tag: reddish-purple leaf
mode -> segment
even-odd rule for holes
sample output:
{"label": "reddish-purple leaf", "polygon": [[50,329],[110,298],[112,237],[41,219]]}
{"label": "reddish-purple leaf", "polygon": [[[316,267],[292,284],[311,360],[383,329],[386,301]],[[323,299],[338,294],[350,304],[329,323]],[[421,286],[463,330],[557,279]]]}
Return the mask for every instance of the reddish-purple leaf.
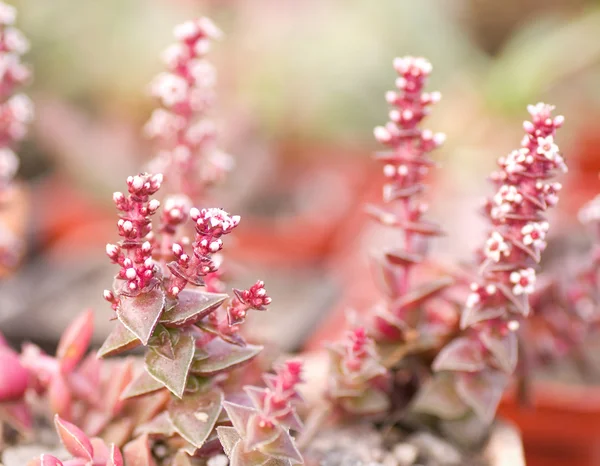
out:
{"label": "reddish-purple leaf", "polygon": [[408,231],[413,233],[417,233],[424,236],[441,236],[445,235],[445,233],[438,224],[422,220],[419,222],[401,222],[400,227]]}
{"label": "reddish-purple leaf", "polygon": [[125,445],[123,452],[124,461],[127,466],[156,466],[150,446],[149,436],[145,434],[141,436]]}
{"label": "reddish-purple leaf", "polygon": [[168,410],[170,421],[177,432],[186,440],[197,448],[201,448],[211,433],[219,417],[222,408],[223,394],[219,389],[215,388],[207,392],[197,392],[192,394],[188,394],[181,400],[173,399],[168,406]]}
{"label": "reddish-purple leaf", "polygon": [[51,379],[47,395],[52,412],[62,417],[70,419],[72,412],[72,396],[70,387],[62,373],[57,373]]}
{"label": "reddish-purple leaf", "polygon": [[246,451],[252,450],[265,445],[274,441],[283,431],[280,427],[278,428],[271,424],[270,426],[263,422],[259,414],[253,414],[249,420],[247,426],[246,434],[244,438],[244,443]]}
{"label": "reddish-purple leaf", "polygon": [[130,331],[122,325],[120,321],[116,321],[113,329],[98,352],[98,356],[99,358],[116,355],[141,345],[140,340]]}
{"label": "reddish-purple leaf", "polygon": [[460,324],[461,329],[465,329],[472,326],[477,323],[487,320],[491,320],[501,316],[505,313],[505,309],[501,307],[489,308],[483,308],[476,306],[471,308],[465,307],[461,315]]}
{"label": "reddish-purple leaf", "polygon": [[526,245],[520,241],[513,239],[511,241],[513,245],[520,249],[527,254],[537,263],[539,263],[541,259],[541,255],[539,250],[530,247]]}
{"label": "reddish-purple leaf", "polygon": [[384,189],[384,198],[386,202],[409,197],[417,195],[425,190],[425,186],[422,184],[414,184],[405,188],[399,188],[390,184],[390,189]]}
{"label": "reddish-purple leaf", "polygon": [[167,388],[176,396],[182,398],[186,386],[189,370],[193,359],[195,347],[194,338],[190,335],[185,334],[180,336],[178,341],[173,345],[174,353],[174,359],[167,358],[154,351],[148,351],[145,358],[145,365],[148,373]]}
{"label": "reddish-purple leaf", "polygon": [[167,327],[183,327],[191,325],[205,317],[217,308],[228,298],[228,294],[212,293],[186,289],[181,291],[175,304],[164,312],[161,316],[160,322]]}
{"label": "reddish-purple leaf", "polygon": [[456,391],[455,384],[452,374],[446,373],[436,374],[421,388],[412,404],[411,410],[416,412],[428,414],[447,420],[457,419],[463,416],[467,412],[469,408],[462,400]]}
{"label": "reddish-purple leaf", "polygon": [[513,306],[517,312],[525,317],[528,317],[530,311],[528,295],[524,294],[518,296],[513,293],[511,288],[501,283],[495,284],[502,293],[513,305]]}
{"label": "reddish-purple leaf", "polygon": [[395,250],[386,251],[385,256],[388,262],[392,264],[401,266],[405,267],[411,265],[419,264],[424,260],[422,255],[398,249],[393,249]]}
{"label": "reddish-purple leaf", "polygon": [[436,295],[454,283],[454,280],[450,277],[445,277],[430,281],[413,289],[399,298],[393,303],[392,307],[396,312],[404,309],[411,308],[420,304]]}
{"label": "reddish-purple leaf", "polygon": [[175,430],[170,420],[169,414],[167,411],[163,411],[155,417],[152,420],[137,427],[134,432],[136,436],[143,434],[156,435],[160,435],[165,437],[169,437],[175,434]]}
{"label": "reddish-purple leaf", "polygon": [[122,324],[129,330],[146,346],[149,340],[162,312],[165,302],[165,294],[159,286],[149,291],[134,297],[121,296],[120,304],[117,310],[117,315]]}
{"label": "reddish-purple leaf", "polygon": [[0,403],[0,422],[2,421],[6,422],[19,432],[24,433],[28,432],[32,428],[33,422],[31,411],[29,405],[23,400],[12,402],[6,402]]}
{"label": "reddish-purple leaf", "polygon": [[59,415],[55,415],[54,420],[55,426],[62,443],[69,452],[75,457],[84,459],[91,461],[93,457],[93,447],[88,437],[76,426],[60,418]]}
{"label": "reddish-purple leaf", "polygon": [[487,423],[492,422],[503,393],[508,383],[508,376],[500,371],[489,369],[476,373],[467,373],[463,372],[455,374],[456,380],[456,391],[464,402],[470,406],[478,417],[483,421]]}
{"label": "reddish-purple leaf", "polygon": [[230,370],[249,361],[260,353],[263,347],[252,345],[241,346],[229,343],[219,338],[215,338],[201,349],[209,356],[199,360],[194,360],[190,370],[194,374],[206,376],[213,375],[226,370]]}
{"label": "reddish-purple leaf", "polygon": [[56,353],[60,364],[61,370],[66,373],[72,371],[81,360],[87,351],[91,340],[94,328],[94,315],[92,310],[87,310],[79,315],[66,329],[61,336]]}
{"label": "reddish-purple leaf", "polygon": [[442,349],[434,361],[432,365],[433,370],[437,372],[442,371],[454,371],[477,372],[483,370],[486,366],[484,359],[484,354],[481,346],[478,341],[467,337],[461,337],[452,341]]}
{"label": "reddish-purple leaf", "polygon": [[122,455],[120,450],[116,445],[112,444],[109,448],[109,455],[108,460],[106,464],[106,466],[124,466],[124,463]]}
{"label": "reddish-purple leaf", "polygon": [[121,395],[122,399],[134,398],[135,397],[145,395],[165,388],[164,384],[154,378],[144,369],[138,374],[124,390]]}
{"label": "reddish-purple leaf", "polygon": [[517,337],[514,332],[509,332],[505,335],[501,335],[487,329],[485,329],[479,332],[479,337],[482,343],[490,352],[493,356],[500,369],[510,374],[514,371],[517,363],[518,355],[518,346]]}
{"label": "reddish-purple leaf", "polygon": [[18,354],[8,347],[0,346],[0,402],[16,400],[23,396],[28,386],[29,380],[29,371],[23,366],[19,360]]}
{"label": "reddish-purple leaf", "polygon": [[132,381],[133,377],[133,365],[131,361],[119,361],[119,364],[114,366],[113,374],[109,381],[104,394],[104,405],[106,410],[114,416],[120,411],[123,405],[123,401],[122,394]]}

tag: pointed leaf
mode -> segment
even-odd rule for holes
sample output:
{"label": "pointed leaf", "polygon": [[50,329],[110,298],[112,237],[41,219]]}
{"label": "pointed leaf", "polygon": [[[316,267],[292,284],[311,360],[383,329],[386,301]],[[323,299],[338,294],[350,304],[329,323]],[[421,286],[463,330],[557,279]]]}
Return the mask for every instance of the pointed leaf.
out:
{"label": "pointed leaf", "polygon": [[385,256],[388,262],[395,265],[406,266],[418,264],[423,261],[423,255],[417,254],[403,250],[396,249],[394,250],[386,251]]}
{"label": "pointed leaf", "polygon": [[165,303],[165,294],[159,286],[149,291],[134,297],[121,296],[119,306],[117,309],[117,315],[122,324],[129,330],[146,346],[159,319]]}
{"label": "pointed leaf", "polygon": [[142,434],[159,435],[169,437],[175,434],[175,430],[169,416],[168,411],[164,411],[159,414],[150,421],[137,427],[134,432],[135,435],[138,436]]}
{"label": "pointed leaf", "polygon": [[121,395],[121,399],[127,399],[148,394],[165,388],[164,384],[153,377],[145,370],[142,370],[124,390]]}
{"label": "pointed leaf", "polygon": [[191,325],[205,317],[217,308],[228,298],[228,294],[213,293],[184,289],[179,295],[175,305],[163,313],[161,317],[160,322],[169,327],[182,327]]}
{"label": "pointed leaf", "polygon": [[541,255],[539,250],[532,248],[526,245],[520,241],[515,240],[511,240],[514,246],[518,247],[520,249],[527,254],[537,263],[539,263],[541,259]]}
{"label": "pointed leaf", "polygon": [[281,428],[276,428],[274,425],[268,426],[263,422],[259,415],[255,414],[251,416],[247,425],[247,430],[244,439],[244,443],[246,451],[253,450],[272,442],[282,433]]}
{"label": "pointed leaf", "polygon": [[220,426],[216,428],[218,437],[221,444],[225,453],[229,457],[231,457],[231,453],[236,443],[238,443],[241,439],[235,428],[226,426]]}
{"label": "pointed leaf", "polygon": [[189,368],[192,362],[195,348],[194,338],[190,335],[181,335],[178,342],[173,347],[175,357],[172,359],[166,358],[154,351],[150,351],[146,354],[145,361],[145,366],[148,373],[167,388],[175,395],[180,398],[182,397],[186,386]]}
{"label": "pointed leaf", "polygon": [[156,466],[156,465],[151,452],[149,439],[147,434],[145,434],[128,443],[124,448],[123,454],[126,466]]}
{"label": "pointed leaf", "polygon": [[81,360],[87,351],[90,343],[94,328],[94,318],[93,311],[89,310],[79,315],[66,329],[60,339],[57,349],[57,357],[59,361],[62,372],[71,372]]}
{"label": "pointed leaf", "polygon": [[10,401],[21,399],[28,387],[30,377],[29,372],[22,364],[17,353],[8,347],[0,347],[0,380],[0,403]]}
{"label": "pointed leaf", "polygon": [[400,227],[410,232],[417,233],[424,236],[442,236],[446,234],[444,232],[438,224],[422,220],[419,222],[404,222],[400,223]]}
{"label": "pointed leaf", "polygon": [[33,420],[31,411],[29,405],[23,399],[15,402],[8,402],[0,403],[0,420],[8,423],[12,427],[19,432],[24,433],[28,432],[33,427]]}
{"label": "pointed leaf", "polygon": [[70,418],[72,411],[72,396],[70,387],[62,373],[58,373],[51,379],[47,395],[52,412],[66,418]]}
{"label": "pointed leaf", "polygon": [[223,407],[226,411],[233,426],[241,436],[245,436],[248,423],[251,416],[257,411],[252,408],[245,406],[225,401],[223,403]]}
{"label": "pointed leaf", "polygon": [[108,461],[109,453],[109,449],[104,440],[97,437],[90,439],[92,445],[94,460],[95,463],[101,463],[104,465]]}
{"label": "pointed leaf", "polygon": [[64,466],[62,462],[57,458],[51,455],[47,454],[41,454],[40,458],[30,461],[27,466]]}
{"label": "pointed leaf", "polygon": [[392,306],[394,310],[401,310],[419,305],[436,295],[454,283],[454,280],[450,277],[444,277],[426,283],[413,289],[395,301]]}
{"label": "pointed leaf", "polygon": [[490,369],[476,373],[456,373],[456,391],[464,402],[470,406],[478,417],[484,422],[491,423],[494,417],[503,393],[508,383],[508,376],[500,371]]}
{"label": "pointed leaf", "polygon": [[113,356],[142,345],[140,341],[135,335],[122,325],[120,321],[116,321],[113,329],[98,352],[98,357],[101,358],[108,356]]}
{"label": "pointed leaf", "polygon": [[293,439],[288,432],[284,430],[275,441],[267,445],[260,447],[259,450],[269,456],[280,459],[289,460],[293,463],[303,463],[303,459],[295,444]]}
{"label": "pointed leaf", "polygon": [[398,216],[391,212],[387,211],[383,209],[378,206],[372,205],[367,205],[365,208],[366,213],[382,224],[388,226],[395,226],[399,224],[400,220]]}
{"label": "pointed leaf", "polygon": [[530,311],[528,294],[518,295],[518,296],[513,293],[511,288],[501,283],[496,284],[496,286],[513,305],[517,312],[525,317],[528,317]]}
{"label": "pointed leaf", "polygon": [[163,325],[157,325],[149,342],[149,346],[151,346],[152,350],[164,357],[170,359],[174,359],[174,346],[179,337],[178,333],[172,335]]}
{"label": "pointed leaf", "polygon": [[399,188],[393,185],[386,185],[390,188],[384,190],[384,197],[386,202],[409,197],[419,194],[425,190],[425,186],[421,183],[419,184],[415,184],[405,188]]}
{"label": "pointed leaf", "polygon": [[106,464],[106,466],[124,466],[124,463],[122,455],[120,449],[113,444],[112,443],[109,449],[109,455],[108,460]]}
{"label": "pointed leaf", "polygon": [[391,405],[387,394],[374,388],[370,388],[364,392],[361,396],[348,398],[342,400],[342,406],[350,413],[358,415],[378,414],[387,411]]}
{"label": "pointed leaf", "polygon": [[185,398],[179,400],[173,399],[168,407],[169,418],[176,431],[186,440],[197,448],[201,448],[213,429],[220,414],[223,398],[223,393],[219,390],[215,388],[207,392],[201,392],[193,394],[186,394]]}
{"label": "pointed leaf", "polygon": [[467,337],[460,337],[452,341],[442,349],[434,361],[432,365],[433,370],[437,372],[442,371],[456,371],[477,372],[483,370],[486,366],[483,352],[481,346],[477,341]]}
{"label": "pointed leaf", "polygon": [[493,356],[499,367],[508,374],[511,374],[516,368],[518,356],[518,345],[516,333],[510,331],[505,335],[497,335],[488,330],[484,330],[479,333],[479,337],[482,343],[490,352]]}
{"label": "pointed leaf", "polygon": [[55,427],[57,431],[61,441],[67,450],[75,457],[84,459],[91,461],[93,457],[93,450],[92,445],[89,439],[79,428],[55,415],[54,420]]}
{"label": "pointed leaf", "polygon": [[465,307],[462,312],[460,322],[460,328],[463,330],[474,325],[476,323],[494,319],[501,316],[505,313],[505,309],[501,307],[491,308],[483,308],[476,306],[471,308]]}
{"label": "pointed leaf", "polygon": [[268,457],[259,451],[250,451],[248,452],[244,451],[243,442],[239,441],[234,446],[231,451],[230,462],[230,466],[263,466],[268,459]]}
{"label": "pointed leaf", "polygon": [[216,338],[202,348],[209,356],[201,360],[195,360],[192,365],[191,372],[198,375],[208,376],[213,375],[225,370],[230,370],[240,365],[249,361],[260,353],[263,347],[252,345],[240,346],[229,343],[219,338]]}
{"label": "pointed leaf", "polygon": [[469,409],[468,405],[464,403],[456,391],[455,382],[451,373],[442,373],[440,374],[435,374],[421,389],[412,403],[411,410],[416,412],[428,414],[447,420],[457,419],[463,416]]}

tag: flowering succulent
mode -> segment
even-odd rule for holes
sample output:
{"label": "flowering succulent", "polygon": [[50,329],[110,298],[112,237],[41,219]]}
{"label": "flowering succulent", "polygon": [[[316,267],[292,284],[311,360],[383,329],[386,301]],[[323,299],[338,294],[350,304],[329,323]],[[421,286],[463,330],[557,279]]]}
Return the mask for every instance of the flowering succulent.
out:
{"label": "flowering succulent", "polygon": [[[434,394],[455,392],[453,417],[463,415],[469,408],[481,419],[487,422],[491,421],[503,391],[517,363],[519,320],[530,313],[529,296],[535,291],[537,266],[542,251],[546,248],[546,236],[549,226],[543,215],[544,211],[556,203],[555,195],[561,185],[548,181],[558,172],[567,170],[554,139],[555,131],[563,124],[563,117],[551,115],[553,107],[542,103],[527,107],[533,120],[523,123],[526,133],[519,150],[499,159],[500,171],[493,174],[491,178],[498,192],[486,202],[483,210],[493,228],[483,250],[478,282],[473,282],[461,320],[461,328],[465,331],[452,340],[438,355],[433,364],[434,371],[438,373],[427,394]],[[440,407],[421,400],[420,407],[435,414]],[[518,161],[518,169],[514,166],[513,160]]]}
{"label": "flowering succulent", "polygon": [[244,387],[247,397],[244,404],[225,401],[223,405],[233,425],[232,427],[222,426],[217,429],[220,440],[232,466],[248,466],[273,464],[288,465],[302,463],[302,459],[289,430],[300,431],[302,426],[294,407],[294,403],[302,399],[296,387],[301,381],[301,362],[291,360],[275,368],[275,374],[265,374],[263,378],[267,388],[248,386]]}
{"label": "flowering succulent", "polygon": [[[14,25],[17,15],[16,8],[0,1],[0,193],[4,199],[19,166],[19,160],[14,151],[16,144],[25,137],[29,125],[33,117],[33,105],[25,94],[15,92],[17,88],[29,80],[31,74],[29,68],[21,62],[21,56],[29,50],[29,42],[19,30]],[[22,251],[21,239],[15,237],[5,226],[0,233],[0,262],[6,266],[13,266],[18,260]]]}
{"label": "flowering succulent", "polygon": [[377,154],[376,158],[384,163],[383,169],[386,180],[383,191],[384,208],[369,207],[369,212],[384,225],[394,227],[402,234],[401,246],[384,252],[380,269],[389,303],[376,309],[377,318],[375,336],[379,342],[390,341],[393,349],[400,343],[408,343],[419,339],[425,342],[424,333],[434,338],[424,319],[420,318],[425,312],[425,303],[449,286],[452,281],[445,277],[434,282],[416,286],[411,284],[411,274],[414,268],[425,260],[426,238],[441,235],[443,230],[437,225],[423,218],[428,206],[418,196],[424,189],[423,181],[433,163],[427,154],[441,145],[446,137],[442,134],[419,128],[420,123],[427,116],[430,106],[441,100],[440,92],[424,92],[424,87],[432,68],[430,63],[423,58],[405,57],[394,59],[394,67],[399,76],[396,81],[397,90],[386,93],[386,99],[394,108],[390,112],[390,121],[384,126],[377,127],[374,132],[377,140],[389,147],[389,151]]}
{"label": "flowering succulent", "polygon": [[[99,352],[100,356],[117,354],[140,345],[147,347],[143,370],[135,377],[123,395],[126,400],[168,389],[173,396],[165,411],[147,424],[139,427],[138,432],[169,439],[174,436],[184,439],[185,451],[192,455],[215,436],[211,437],[215,424],[224,422],[221,414],[222,390],[218,384],[234,368],[251,360],[260,352],[261,347],[247,344],[238,331],[249,309],[263,310],[271,301],[261,281],[248,290],[236,290],[233,299],[225,294],[205,291],[205,278],[218,272],[220,262],[214,256],[223,248],[223,238],[238,225],[240,218],[217,208],[183,210],[183,205],[170,206],[168,213],[162,215],[163,222],[155,232],[150,218],[161,207],[153,197],[161,187],[161,175],[141,174],[128,178],[129,196],[117,192],[113,198],[121,214],[117,226],[122,241],[116,245],[108,245],[107,253],[112,262],[121,266],[112,289],[104,294],[115,310],[118,321],[115,328]],[[170,228],[172,218],[189,218],[195,227],[195,240],[178,239]],[[170,260],[162,255],[163,233],[172,241]],[[148,442],[136,442],[137,446],[145,451]],[[173,216],[174,208],[181,211]]]}
{"label": "flowering succulent", "polygon": [[118,447],[113,444],[108,445],[100,438],[90,438],[81,430],[76,426],[55,415],[54,421],[55,427],[62,443],[67,450],[74,458],[62,461],[52,455],[42,454],[39,459],[34,460],[28,463],[28,466],[124,466],[122,455]]}
{"label": "flowering succulent", "polygon": [[375,414],[387,411],[390,405],[386,392],[387,386],[385,378],[388,371],[380,362],[374,340],[368,336],[364,327],[359,327],[347,332],[346,338],[329,346],[332,366],[328,396],[335,404],[349,414],[360,415]]}
{"label": "flowering succulent", "polygon": [[156,140],[160,150],[157,157],[152,164],[152,169],[163,173],[172,192],[182,194],[196,200],[204,195],[204,190],[206,186],[222,177],[232,166],[231,158],[216,147],[216,125],[206,117],[214,100],[214,87],[216,79],[216,70],[206,57],[211,47],[211,41],[220,38],[222,33],[209,18],[201,18],[196,20],[186,22],[176,27],[174,33],[177,42],[167,48],[163,54],[163,59],[167,67],[167,71],[160,73],[151,84],[151,93],[162,102],[163,107],[155,110],[145,127],[147,135]]}

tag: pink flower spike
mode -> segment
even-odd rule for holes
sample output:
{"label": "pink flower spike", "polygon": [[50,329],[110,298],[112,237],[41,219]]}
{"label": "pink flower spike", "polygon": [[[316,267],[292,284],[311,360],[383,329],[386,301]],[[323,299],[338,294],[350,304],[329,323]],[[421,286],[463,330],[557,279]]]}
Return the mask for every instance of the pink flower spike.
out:
{"label": "pink flower spike", "polygon": [[94,328],[94,315],[92,310],[87,310],[80,314],[66,329],[60,339],[57,350],[57,357],[60,363],[61,371],[65,373],[71,372],[81,360],[88,349],[92,336]]}
{"label": "pink flower spike", "polygon": [[76,426],[62,419],[59,415],[55,415],[54,420],[55,426],[61,440],[66,449],[75,457],[92,461],[93,457],[93,449],[89,438]]}

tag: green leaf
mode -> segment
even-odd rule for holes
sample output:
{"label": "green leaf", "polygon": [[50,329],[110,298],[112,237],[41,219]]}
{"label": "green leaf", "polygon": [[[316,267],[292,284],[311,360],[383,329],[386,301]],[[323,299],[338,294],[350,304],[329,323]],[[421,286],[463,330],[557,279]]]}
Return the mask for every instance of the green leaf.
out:
{"label": "green leaf", "polygon": [[137,347],[141,345],[140,340],[130,331],[122,325],[120,321],[116,321],[113,329],[97,353],[99,358],[116,355],[126,351]]}
{"label": "green leaf", "polygon": [[222,391],[214,387],[212,390],[205,392],[200,392],[192,394],[188,394],[181,400],[174,399],[169,403],[168,410],[170,420],[176,431],[186,440],[200,449],[213,430],[222,409],[223,395]]}
{"label": "green leaf", "polygon": [[148,373],[172,392],[178,398],[182,397],[185,389],[189,370],[193,359],[195,348],[194,338],[190,335],[185,334],[180,336],[179,340],[173,345],[174,355],[173,359],[167,358],[155,351],[148,351],[145,358],[145,365]]}
{"label": "green leaf", "polygon": [[209,356],[203,355],[201,360],[194,360],[190,370],[194,374],[206,376],[210,376],[226,370],[230,370],[240,365],[249,361],[260,353],[263,347],[252,345],[240,346],[229,343],[219,338],[215,338],[201,349]]}
{"label": "green leaf", "polygon": [[221,305],[228,297],[228,294],[212,293],[195,290],[184,289],[179,295],[175,305],[165,311],[161,317],[160,322],[169,327],[184,327],[195,323],[208,315]]}
{"label": "green leaf", "polygon": [[165,295],[161,288],[157,287],[149,291],[134,297],[120,296],[120,303],[117,309],[117,315],[122,324],[136,336],[145,345],[147,345],[154,329],[157,324],[163,309],[165,302]]}

